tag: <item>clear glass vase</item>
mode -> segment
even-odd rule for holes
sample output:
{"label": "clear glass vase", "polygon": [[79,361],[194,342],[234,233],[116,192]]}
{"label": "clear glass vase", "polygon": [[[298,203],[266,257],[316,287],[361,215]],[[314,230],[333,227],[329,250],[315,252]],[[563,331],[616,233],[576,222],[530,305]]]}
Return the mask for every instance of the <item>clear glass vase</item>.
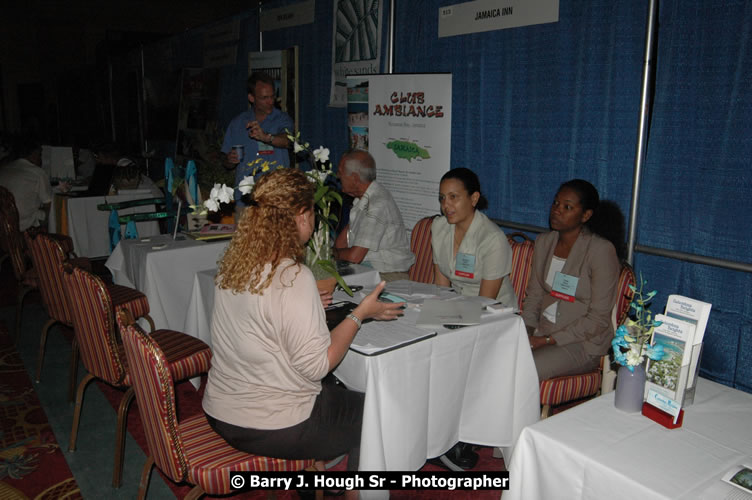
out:
{"label": "clear glass vase", "polygon": [[632,413],[636,413],[641,411],[644,400],[644,394],[646,379],[645,367],[637,364],[631,372],[627,366],[621,366],[618,371],[614,403],[616,408],[625,412]]}

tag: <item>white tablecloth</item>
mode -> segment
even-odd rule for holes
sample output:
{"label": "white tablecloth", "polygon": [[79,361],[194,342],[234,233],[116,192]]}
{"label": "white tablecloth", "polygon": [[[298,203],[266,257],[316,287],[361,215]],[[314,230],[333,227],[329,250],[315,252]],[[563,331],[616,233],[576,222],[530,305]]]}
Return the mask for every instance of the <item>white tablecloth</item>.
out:
{"label": "white tablecloth", "polygon": [[[538,380],[524,326],[520,317],[512,314],[485,315],[481,325],[452,330],[440,329],[436,337],[375,356],[365,356],[350,350],[334,374],[350,388],[366,392],[360,460],[360,470],[418,470],[427,459],[441,455],[458,441],[502,448],[507,459],[522,429],[538,420],[540,412]],[[399,320],[414,325],[419,313],[409,308],[406,315]],[[367,498],[382,497],[388,492],[364,491],[360,494]]]}
{"label": "white tablecloth", "polygon": [[154,321],[157,329],[166,328],[180,331],[184,328],[186,315],[188,310],[196,272],[215,267],[229,240],[209,242],[197,241],[189,238],[174,241],[170,235],[160,235],[147,239],[121,240],[105,264],[111,270],[114,283],[139,289],[147,296],[150,306],[150,314]]}
{"label": "white tablecloth", "polygon": [[669,430],[639,414],[626,414],[613,406],[614,393],[610,393],[524,429],[519,439],[510,465],[510,491],[503,494],[504,499],[615,499],[724,498],[734,488],[720,482],[721,476],[736,464],[750,463],[752,455],[752,395],[700,378],[693,405],[686,409],[682,428]]}
{"label": "white tablecloth", "polygon": [[[196,272],[190,297],[188,310],[184,312],[185,320],[182,331],[202,340],[211,346],[211,338],[210,331],[214,297],[214,280],[217,270],[216,265],[212,268]],[[379,283],[380,277],[378,271],[368,267],[356,264],[350,264],[355,272],[343,278],[349,286],[360,285],[366,287],[373,287]]]}
{"label": "white tablecloth", "polygon": [[[215,290],[214,281],[217,271],[217,267],[196,272],[194,277],[193,286],[189,300],[189,306],[185,314],[185,322],[182,331],[200,339],[211,346],[211,322]],[[359,285],[366,287],[372,287],[378,284],[380,280],[379,273],[371,268],[356,264],[350,264],[356,273],[344,277],[345,282],[350,286]],[[190,379],[197,390],[200,386],[200,377]]]}
{"label": "white tablecloth", "polygon": [[[109,196],[79,197],[68,197],[66,202],[67,210],[67,233],[73,239],[74,250],[77,255],[88,257],[102,257],[110,254],[110,241],[108,227],[110,212],[97,210],[97,205],[104,203],[115,203],[162,196],[161,192],[154,192],[149,189],[137,189],[133,190],[121,190],[120,194]],[[159,226],[157,221],[145,221],[137,223],[137,229],[141,238],[159,234]],[[50,210],[48,229],[51,233],[58,232],[56,217],[56,204],[53,200]],[[126,215],[141,212],[152,212],[156,209],[154,205],[148,205],[119,211],[119,215]]]}

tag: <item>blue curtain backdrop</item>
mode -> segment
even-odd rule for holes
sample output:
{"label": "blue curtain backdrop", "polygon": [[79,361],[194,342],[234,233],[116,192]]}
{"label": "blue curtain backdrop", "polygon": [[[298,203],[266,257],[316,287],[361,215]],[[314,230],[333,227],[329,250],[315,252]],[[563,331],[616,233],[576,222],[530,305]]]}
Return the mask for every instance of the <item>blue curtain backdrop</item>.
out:
{"label": "blue curtain backdrop", "polygon": [[[547,209],[559,183],[575,177],[587,178],[597,186],[603,198],[615,200],[627,216],[632,187],[648,1],[615,3],[611,0],[560,0],[560,22],[438,39],[438,7],[456,4],[458,0],[417,0],[396,2],[395,72],[452,72],[453,80],[452,167],[467,166],[478,173],[490,205],[487,213],[492,217],[547,227]],[[752,1],[664,0],[660,5],[655,87],[637,227],[638,244],[750,262],[752,130]],[[668,294],[677,293],[713,303],[713,310],[706,334],[701,373],[724,383],[752,392],[752,275],[637,253],[634,266],[660,294],[652,309],[661,312]],[[264,50],[300,46],[300,129],[308,142],[329,146],[336,160],[347,147],[346,111],[328,106],[331,71],[332,15],[334,0],[316,0],[315,23],[264,33]],[[255,10],[236,17],[242,21],[237,66],[222,68],[220,119],[227,122],[246,106],[247,52],[258,50],[258,17]],[[182,60],[196,61],[201,51],[201,29],[180,36]],[[264,3],[266,9],[297,3],[293,0]],[[385,0],[384,49],[389,2]]]}
{"label": "blue curtain backdrop", "polygon": [[582,2],[560,1],[560,22],[519,28],[442,38],[438,38],[438,8],[457,2],[443,1],[399,2],[396,67],[398,72],[452,72],[453,79],[452,167],[467,167],[479,174],[489,204],[488,215],[546,227],[548,208],[558,186],[566,180],[577,177],[588,179],[598,187],[603,197],[612,199],[628,210],[637,123],[646,8],[634,9],[634,3],[597,0]]}
{"label": "blue curtain backdrop", "polygon": [[[744,0],[717,2],[675,0],[662,3],[660,11],[655,94],[647,157],[640,196],[638,241],[642,244],[751,263],[750,241],[752,222],[752,53],[752,3]],[[640,254],[636,254],[635,264],[661,292],[682,294],[711,302],[713,307],[705,339],[702,368],[706,376],[752,392],[752,278],[749,274]]]}

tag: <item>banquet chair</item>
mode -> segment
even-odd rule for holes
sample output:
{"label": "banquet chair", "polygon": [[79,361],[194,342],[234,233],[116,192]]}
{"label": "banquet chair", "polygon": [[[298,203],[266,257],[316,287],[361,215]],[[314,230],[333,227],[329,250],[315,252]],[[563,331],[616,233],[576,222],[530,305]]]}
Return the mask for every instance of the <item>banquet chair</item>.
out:
{"label": "banquet chair", "polygon": [[14,346],[20,336],[20,331],[24,301],[28,293],[38,289],[38,279],[36,271],[29,264],[29,260],[25,254],[22,235],[19,229],[19,215],[13,194],[5,188],[0,185],[0,248],[8,255],[18,286],[17,301],[15,317],[15,323]]}
{"label": "banquet chair", "polygon": [[13,344],[17,343],[20,333],[24,299],[29,292],[39,289],[40,280],[37,269],[32,265],[33,261],[28,243],[28,237],[43,233],[57,241],[66,256],[76,257],[73,251],[73,241],[69,236],[51,233],[46,233],[44,228],[38,227],[32,227],[21,233],[19,229],[19,216],[13,195],[10,191],[0,186],[0,249],[4,250],[10,260],[19,286],[15,324],[16,330]]}
{"label": "banquet chair", "polygon": [[[58,239],[48,234],[32,234],[26,233],[25,237],[38,277],[43,305],[50,319],[42,326],[35,379],[36,383],[40,383],[46,345],[49,331],[56,324],[73,327],[71,300],[62,280],[62,265],[67,262],[76,267],[91,271],[91,265],[88,259],[84,258],[69,259]],[[137,290],[117,285],[107,285],[108,290],[113,299],[113,309],[128,307],[136,317],[144,317],[149,323],[152,330],[155,328],[149,314],[149,305],[146,296]],[[77,375],[78,361],[77,341],[73,337],[69,394],[69,400],[73,400]]]}
{"label": "banquet chair", "polygon": [[[591,398],[602,392],[610,392],[614,387],[602,387],[604,371],[610,370],[610,359],[608,355],[604,355],[601,359],[601,364],[597,370],[585,373],[551,378],[540,382],[541,420],[551,415],[555,407]],[[626,321],[631,301],[634,293],[628,286],[635,284],[635,276],[632,267],[624,262],[617,285],[617,299],[612,312],[612,322],[614,329]]]}
{"label": "banquet chair", "polygon": [[[203,412],[178,421],[175,401],[174,378],[168,367],[167,357],[154,338],[148,337],[126,312],[122,311],[118,315],[118,321],[141,419],[148,446],[149,454],[142,470],[138,498],[145,499],[152,467],[156,464],[161,471],[174,482],[186,482],[195,486],[184,499],[195,499],[205,494],[220,495],[231,493],[230,471],[288,471],[311,470],[315,460],[288,460],[248,454],[232,447],[211,428]],[[316,491],[316,499],[323,499],[323,492]]]}
{"label": "banquet chair", "polygon": [[[123,346],[116,329],[113,301],[107,288],[100,278],[82,269],[65,264],[63,272],[63,281],[71,299],[74,330],[82,361],[87,373],[78,385],[73,421],[69,444],[69,451],[75,450],[84,392],[90,381],[97,379],[125,392],[118,407],[115,453],[112,485],[117,488],[121,485],[127,412],[133,397],[129,366],[123,352]],[[169,330],[157,330],[150,334],[154,342],[160,346],[165,353],[169,370],[174,380],[182,380],[209,371],[211,350],[203,341],[183,333]]]}
{"label": "banquet chair", "polygon": [[512,283],[518,302],[518,307],[521,312],[524,300],[527,286],[531,273],[534,242],[527,237],[524,233],[518,232],[507,235],[508,241],[512,250],[512,266],[511,275]]}
{"label": "banquet chair", "polygon": [[412,229],[411,236],[410,248],[415,257],[415,261],[408,271],[409,280],[425,283],[434,283],[434,271],[433,256],[431,242],[431,227],[433,220],[436,216],[434,215],[419,220]]}

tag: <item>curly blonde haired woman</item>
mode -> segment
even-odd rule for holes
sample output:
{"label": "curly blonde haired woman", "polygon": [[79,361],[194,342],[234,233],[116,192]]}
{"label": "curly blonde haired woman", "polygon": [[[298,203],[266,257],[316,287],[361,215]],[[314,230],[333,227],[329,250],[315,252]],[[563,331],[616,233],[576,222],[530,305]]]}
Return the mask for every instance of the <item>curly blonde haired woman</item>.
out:
{"label": "curly blonde haired woman", "polygon": [[327,329],[324,312],[313,274],[302,263],[305,244],[312,234],[315,222],[313,207],[314,187],[298,169],[280,169],[263,177],[255,186],[250,204],[243,214],[235,234],[220,264],[216,284],[212,331],[213,359],[203,400],[203,407],[213,428],[235,448],[254,454],[289,459],[315,458],[324,461],[349,452],[348,469],[357,471],[364,395],[324,384],[320,382],[343,358],[362,321],[369,318],[388,320],[401,315],[400,304],[388,304],[377,301],[383,282],[344,320],[331,332]]}

